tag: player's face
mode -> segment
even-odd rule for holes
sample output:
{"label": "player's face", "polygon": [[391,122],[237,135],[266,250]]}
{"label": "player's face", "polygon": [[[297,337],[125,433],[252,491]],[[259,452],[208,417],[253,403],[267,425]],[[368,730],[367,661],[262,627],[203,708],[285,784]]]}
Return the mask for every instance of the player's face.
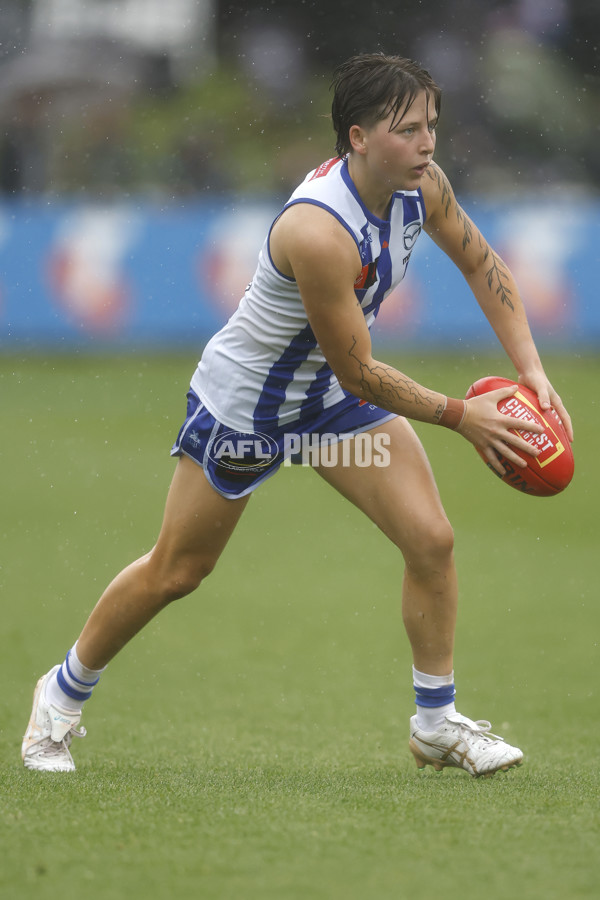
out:
{"label": "player's face", "polygon": [[419,185],[426,168],[433,156],[436,141],[435,128],[437,118],[434,105],[423,90],[416,98],[408,110],[402,109],[399,115],[390,114],[371,128],[360,128],[363,144],[357,148],[366,163],[370,175],[389,191],[402,190],[415,190]]}

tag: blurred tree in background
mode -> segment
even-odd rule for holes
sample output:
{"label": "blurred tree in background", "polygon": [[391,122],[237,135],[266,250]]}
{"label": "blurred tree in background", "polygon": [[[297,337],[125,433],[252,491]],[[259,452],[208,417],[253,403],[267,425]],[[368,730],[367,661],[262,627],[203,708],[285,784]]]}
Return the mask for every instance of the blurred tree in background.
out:
{"label": "blurred tree in background", "polygon": [[430,70],[444,90],[437,156],[459,191],[477,193],[501,193],[578,187],[597,192],[600,187],[600,157],[597,151],[600,101],[600,80],[597,67],[600,8],[595,0],[464,0],[459,4],[417,0],[363,4],[341,0],[248,0],[244,2],[173,0],[169,4],[128,0],[7,0],[0,9],[0,188],[6,196],[83,195],[104,199],[141,194],[166,202],[184,197],[246,193],[286,196],[305,172],[333,153],[329,85],[334,66],[352,53],[379,50],[416,58]]}

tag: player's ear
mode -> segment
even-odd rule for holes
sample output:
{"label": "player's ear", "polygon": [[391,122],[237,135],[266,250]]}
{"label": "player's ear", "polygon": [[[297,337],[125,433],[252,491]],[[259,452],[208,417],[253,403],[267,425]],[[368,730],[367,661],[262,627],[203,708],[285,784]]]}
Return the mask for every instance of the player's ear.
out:
{"label": "player's ear", "polygon": [[352,150],[362,155],[366,152],[366,132],[364,128],[358,125],[352,125],[349,130],[349,139]]}

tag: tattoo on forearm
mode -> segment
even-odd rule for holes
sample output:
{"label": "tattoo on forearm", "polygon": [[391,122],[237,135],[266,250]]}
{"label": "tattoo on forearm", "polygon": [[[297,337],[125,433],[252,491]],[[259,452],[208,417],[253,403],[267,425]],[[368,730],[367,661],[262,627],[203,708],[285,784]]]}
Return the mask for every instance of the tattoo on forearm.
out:
{"label": "tattoo on forearm", "polygon": [[509,280],[509,274],[507,269],[500,258],[486,245],[487,250],[486,257],[491,254],[492,263],[490,267],[486,272],[487,283],[490,291],[495,289],[495,293],[499,298],[502,304],[506,306],[512,311],[514,311],[514,305],[511,298],[512,292],[508,284]]}
{"label": "tattoo on forearm", "polygon": [[[417,406],[431,408],[434,399],[427,396],[412,379],[393,369],[384,365],[369,366],[361,360],[355,352],[357,340],[353,334],[353,342],[347,354],[358,363],[361,379],[360,384],[363,392],[369,396],[374,403],[392,411],[396,409],[398,401],[404,402],[411,401]],[[443,405],[434,411],[434,420],[437,422],[443,411]]]}
{"label": "tattoo on forearm", "polygon": [[[471,221],[454,198],[449,182],[444,173],[434,163],[426,169],[427,176],[437,184],[441,195],[441,202],[445,217],[449,217],[453,205],[457,220],[463,229],[462,248],[464,252],[473,240],[473,227]],[[514,305],[511,298],[512,294],[509,284],[510,279],[508,271],[505,265],[478,232],[478,242],[483,252],[483,261],[486,262],[491,257],[491,266],[485,272],[489,289],[497,295],[503,305],[514,311]]]}
{"label": "tattoo on forearm", "polygon": [[462,223],[463,229],[463,235],[462,246],[463,252],[467,247],[472,241],[472,224],[470,220],[466,215],[458,203],[456,203],[456,215],[459,223]]}

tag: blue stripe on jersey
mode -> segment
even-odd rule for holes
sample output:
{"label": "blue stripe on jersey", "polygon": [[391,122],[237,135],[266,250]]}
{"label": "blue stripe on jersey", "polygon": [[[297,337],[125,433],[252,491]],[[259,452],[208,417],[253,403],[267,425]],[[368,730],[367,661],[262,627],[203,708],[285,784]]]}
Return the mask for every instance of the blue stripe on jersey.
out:
{"label": "blue stripe on jersey", "polygon": [[[323,397],[327,390],[333,373],[328,363],[324,363],[317,372],[314,379],[306,392],[306,396],[301,405],[300,412],[300,422],[315,415],[320,415],[323,410]],[[317,408],[316,401],[320,401]]]}
{"label": "blue stripe on jersey", "polygon": [[309,323],[292,339],[288,346],[271,368],[264,384],[253,414],[255,429],[260,430],[261,425],[268,423],[273,425],[277,423],[280,408],[285,399],[287,388],[292,381],[296,370],[305,362],[309,354],[318,345]]}
{"label": "blue stripe on jersey", "polygon": [[370,304],[362,308],[365,315],[374,310],[378,309],[391,285],[392,277],[392,262],[389,247],[391,228],[390,223],[382,223],[379,234],[381,248],[380,255],[377,261],[377,269],[378,281],[376,289]]}
{"label": "blue stripe on jersey", "polygon": [[348,160],[346,158],[340,172],[343,181],[350,192],[359,205],[366,219],[378,228],[385,227],[386,222],[373,214],[365,205],[350,175],[348,168]]}
{"label": "blue stripe on jersey", "polygon": [[[415,222],[422,223],[425,217],[424,212],[424,204],[420,187],[418,196],[403,196],[404,218],[405,226]],[[411,247],[404,246],[406,250],[411,249]]]}
{"label": "blue stripe on jersey", "polygon": [[361,232],[363,239],[359,246],[359,250],[362,264],[364,265],[373,262],[372,249],[372,243],[370,234],[369,225],[366,224],[362,227]]}

